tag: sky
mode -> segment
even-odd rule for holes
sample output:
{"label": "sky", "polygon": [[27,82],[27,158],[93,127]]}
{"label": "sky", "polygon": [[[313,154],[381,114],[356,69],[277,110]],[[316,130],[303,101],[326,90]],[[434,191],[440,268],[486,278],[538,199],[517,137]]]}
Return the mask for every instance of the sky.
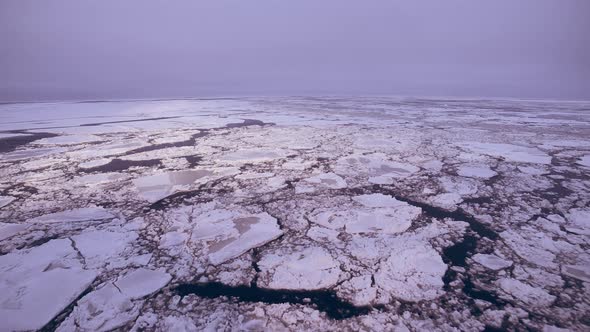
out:
{"label": "sky", "polygon": [[298,95],[367,95],[489,97],[590,100],[590,0],[370,0],[365,1],[333,0],[192,0],[159,1],[153,0],[70,0],[0,0],[0,101],[83,100],[149,98]]}

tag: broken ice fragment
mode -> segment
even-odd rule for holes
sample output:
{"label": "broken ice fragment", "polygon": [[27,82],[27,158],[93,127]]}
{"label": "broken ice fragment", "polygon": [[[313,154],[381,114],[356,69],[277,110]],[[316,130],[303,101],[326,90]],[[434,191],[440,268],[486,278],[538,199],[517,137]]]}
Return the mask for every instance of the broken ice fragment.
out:
{"label": "broken ice fragment", "polygon": [[498,270],[506,268],[512,265],[511,261],[506,260],[494,255],[484,254],[478,254],[472,256],[473,260],[487,268],[493,270]]}
{"label": "broken ice fragment", "polygon": [[144,268],[138,268],[128,273],[116,281],[115,283],[122,293],[131,299],[135,299],[147,296],[157,291],[165,286],[172,278],[170,274],[164,272],[146,269]]}
{"label": "broken ice fragment", "polygon": [[498,143],[468,142],[462,144],[471,150],[471,151],[496,157],[502,157],[509,161],[516,162],[547,164],[551,164],[551,156],[536,148],[522,146],[510,144]]}
{"label": "broken ice fragment", "polygon": [[188,185],[194,184],[196,180],[207,176],[213,174],[213,172],[206,170],[183,170],[185,171],[167,172],[143,177],[133,180],[133,182],[139,192],[140,197],[153,203],[172,194],[175,190],[175,186]]}
{"label": "broken ice fragment", "polygon": [[30,226],[26,224],[23,224],[0,223],[0,241],[9,238],[18,233],[28,228]]}
{"label": "broken ice fragment", "polygon": [[590,267],[587,265],[564,265],[561,270],[563,274],[577,279],[586,282],[590,283]]}
{"label": "broken ice fragment", "polygon": [[328,252],[321,248],[315,247],[310,247],[298,252],[274,254],[267,254],[262,257],[258,263],[262,276],[265,276],[260,281],[260,286],[275,289],[308,290],[312,290],[330,287],[334,285],[338,282],[341,270],[338,263]]}
{"label": "broken ice fragment", "polygon": [[577,164],[587,167],[590,167],[590,155],[587,155],[580,157],[578,161],[577,160]]}
{"label": "broken ice fragment", "polygon": [[339,189],[346,188],[347,184],[345,180],[341,177],[333,173],[324,173],[308,178],[304,180],[309,183],[316,184],[332,189]]}
{"label": "broken ice fragment", "polygon": [[590,235],[590,209],[575,208],[568,211],[566,217],[569,222],[567,226],[565,227],[569,232],[582,235]]}
{"label": "broken ice fragment", "polygon": [[353,197],[353,200],[367,207],[393,207],[408,206],[409,204],[398,200],[391,196],[386,195],[377,193],[373,194],[369,194],[361,195]]}
{"label": "broken ice fragment", "polygon": [[466,177],[477,178],[487,179],[492,177],[496,175],[497,173],[489,168],[487,165],[461,165],[457,171],[458,175]]}
{"label": "broken ice fragment", "polygon": [[0,196],[0,208],[2,208],[8,205],[14,201],[15,199],[14,197],[10,196]]}
{"label": "broken ice fragment", "polygon": [[198,223],[193,229],[191,241],[196,241],[205,243],[208,253],[209,260],[213,265],[218,265],[241,255],[251,249],[262,245],[277,238],[283,233],[280,229],[275,218],[266,213],[252,214],[250,215],[228,210],[215,210],[197,217]]}
{"label": "broken ice fragment", "polygon": [[32,219],[28,220],[28,222],[37,223],[46,223],[69,222],[92,221],[109,219],[116,218],[113,214],[101,207],[90,207],[86,208],[81,208],[43,215]]}
{"label": "broken ice fragment", "polygon": [[93,281],[97,276],[96,272],[83,269],[78,257],[69,240],[61,239],[48,242],[38,247],[26,250],[18,250],[0,257],[0,293],[2,297],[0,304],[0,322],[3,330],[11,331],[34,330],[40,329],[63,310],[83,292]]}
{"label": "broken ice fragment", "polygon": [[87,266],[92,267],[99,268],[116,261],[126,249],[130,248],[130,244],[138,238],[137,232],[131,231],[119,231],[117,232],[105,230],[99,230],[95,231],[88,231],[71,237],[76,247],[84,258]]}
{"label": "broken ice fragment", "polygon": [[379,269],[375,275],[375,282],[380,288],[389,293],[395,298],[414,302],[424,300],[431,300],[437,297],[443,293],[442,288],[444,284],[442,278],[446,271],[447,267],[442,260],[441,256],[428,244],[414,244],[406,243],[392,249],[390,257],[379,265]]}
{"label": "broken ice fragment", "polygon": [[511,295],[517,300],[531,306],[538,307],[548,306],[553,303],[556,297],[547,293],[544,289],[533,287],[518,280],[510,278],[501,278],[498,282],[502,290]]}

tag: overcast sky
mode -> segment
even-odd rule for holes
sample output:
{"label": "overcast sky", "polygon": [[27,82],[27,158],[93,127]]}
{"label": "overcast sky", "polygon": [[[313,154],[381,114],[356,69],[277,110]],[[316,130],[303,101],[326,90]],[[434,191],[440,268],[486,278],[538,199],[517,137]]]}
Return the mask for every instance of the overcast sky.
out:
{"label": "overcast sky", "polygon": [[516,97],[554,99],[590,99],[590,0],[355,0],[252,0],[226,1],[222,0],[164,1],[135,0],[65,1],[0,0],[0,100],[95,99],[228,96],[243,95],[380,95]]}

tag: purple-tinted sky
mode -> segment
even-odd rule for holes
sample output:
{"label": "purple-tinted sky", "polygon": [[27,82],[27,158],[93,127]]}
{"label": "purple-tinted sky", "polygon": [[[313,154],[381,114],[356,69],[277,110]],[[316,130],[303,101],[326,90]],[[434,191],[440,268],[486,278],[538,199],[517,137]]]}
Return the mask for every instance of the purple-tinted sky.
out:
{"label": "purple-tinted sky", "polygon": [[195,96],[340,94],[347,95],[389,94],[395,95],[492,96],[539,98],[590,99],[590,0],[405,0],[370,0],[366,1],[326,0],[185,1],[115,0],[79,1],[0,0],[0,100],[97,99]]}

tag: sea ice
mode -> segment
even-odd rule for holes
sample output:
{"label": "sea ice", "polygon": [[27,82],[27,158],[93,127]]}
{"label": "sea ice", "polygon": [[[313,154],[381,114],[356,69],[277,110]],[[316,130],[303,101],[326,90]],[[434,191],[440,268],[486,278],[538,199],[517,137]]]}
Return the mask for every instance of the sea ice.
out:
{"label": "sea ice", "polygon": [[133,182],[139,192],[140,197],[150,202],[155,202],[170,195],[175,192],[177,186],[190,185],[199,179],[213,174],[213,172],[206,170],[183,170],[185,171],[168,172],[147,176],[133,180]]}
{"label": "sea ice", "polygon": [[587,265],[564,265],[561,270],[563,274],[577,279],[585,282],[590,283],[590,267]]}
{"label": "sea ice", "polygon": [[590,155],[587,155],[580,157],[578,161],[577,162],[578,164],[586,167],[590,167]]}
{"label": "sea ice", "polygon": [[345,180],[341,177],[333,173],[324,173],[305,179],[306,182],[323,186],[332,189],[339,189],[346,188],[347,184]]}
{"label": "sea ice", "polygon": [[321,248],[317,247],[308,247],[299,252],[283,253],[268,253],[263,255],[258,264],[262,278],[259,281],[260,286],[273,289],[310,290],[326,288],[334,285],[338,282],[341,271],[338,263],[328,252]]}
{"label": "sea ice", "polygon": [[14,197],[10,196],[0,196],[0,209],[8,205],[14,201],[15,199]]}
{"label": "sea ice", "polygon": [[133,231],[121,231],[97,230],[95,231],[87,231],[71,237],[74,244],[77,249],[84,258],[84,261],[87,267],[99,268],[117,261],[125,251],[130,249],[132,244],[138,237],[137,233]]}
{"label": "sea ice", "polygon": [[137,299],[151,294],[162,288],[169,283],[172,278],[170,274],[164,272],[142,268],[138,268],[128,273],[116,281],[115,284],[121,292],[131,299]]}
{"label": "sea ice", "polygon": [[72,312],[62,324],[58,327],[57,332],[63,332],[76,330],[93,331],[109,331],[121,327],[136,318],[139,314],[139,307],[137,306],[112,283],[108,282],[101,287],[88,294],[78,301]]}
{"label": "sea ice", "polygon": [[192,232],[191,241],[202,242],[206,246],[209,260],[213,265],[218,265],[241,255],[251,249],[262,245],[277,238],[283,233],[280,228],[275,218],[266,213],[252,214],[246,214],[228,210],[213,210],[196,216],[197,223]]}
{"label": "sea ice", "polygon": [[64,309],[82,293],[93,281],[97,275],[95,271],[83,269],[76,252],[73,248],[70,240],[64,239],[50,241],[40,246],[25,250],[18,250],[0,257],[0,293],[3,299],[0,305],[0,324],[2,329],[9,331],[36,330],[40,329]]}
{"label": "sea ice", "polygon": [[46,138],[36,141],[35,144],[48,145],[71,145],[78,144],[95,142],[99,142],[103,140],[101,137],[94,135],[66,135],[62,136],[58,136],[49,138]]}
{"label": "sea ice", "polygon": [[512,262],[501,258],[495,255],[483,254],[478,253],[473,256],[473,260],[487,268],[493,270],[498,270],[506,268],[512,265]]}
{"label": "sea ice", "polygon": [[28,222],[35,223],[48,223],[69,222],[92,221],[111,219],[116,218],[113,214],[107,210],[101,207],[88,207],[86,208],[80,208],[58,212],[44,215],[28,220]]}
{"label": "sea ice", "polygon": [[492,177],[496,175],[497,173],[489,168],[488,166],[484,165],[461,165],[457,171],[457,174],[461,176],[475,178],[480,178],[487,179]]}
{"label": "sea ice", "polygon": [[551,156],[536,148],[528,147],[517,145],[501,143],[467,142],[463,145],[475,152],[492,156],[505,158],[506,160],[514,162],[549,164],[551,163]]}
{"label": "sea ice", "polygon": [[28,228],[30,226],[26,224],[6,223],[1,223],[0,221],[0,241],[9,238],[14,235]]}
{"label": "sea ice", "polygon": [[87,169],[102,166],[107,164],[112,160],[108,158],[98,158],[100,159],[96,159],[80,163],[78,166],[81,168],[85,168]]}
{"label": "sea ice", "polygon": [[373,194],[369,194],[361,195],[353,197],[353,200],[361,204],[366,207],[373,207],[371,208],[380,207],[405,207],[409,206],[409,204],[398,200],[391,196],[377,193]]}
{"label": "sea ice", "polygon": [[380,264],[379,269],[375,275],[375,281],[378,286],[389,293],[394,297],[402,300],[415,302],[417,301],[434,299],[443,293],[442,288],[444,284],[442,279],[447,269],[440,255],[431,247],[427,244],[413,243],[404,243],[392,249],[389,258]]}
{"label": "sea ice", "polygon": [[441,207],[447,210],[452,210],[456,209],[456,205],[463,201],[462,196],[457,193],[443,193],[433,196],[428,199],[433,205]]}
{"label": "sea ice", "polygon": [[320,212],[311,216],[310,220],[319,225],[336,230],[340,229],[349,233],[388,233],[390,234],[402,232],[409,228],[413,220],[421,213],[421,209],[396,200],[390,197],[391,200],[380,198],[358,196],[358,199],[368,205],[377,206],[389,206],[387,207],[365,208],[353,208],[336,211],[329,210]]}
{"label": "sea ice", "polygon": [[219,160],[239,163],[248,162],[253,162],[251,163],[269,161],[280,158],[286,155],[282,150],[247,149],[237,151],[228,153],[222,156]]}
{"label": "sea ice", "polygon": [[565,228],[569,231],[573,233],[584,235],[590,235],[590,209],[575,208],[570,210],[566,216],[569,222]]}
{"label": "sea ice", "polygon": [[120,173],[114,172],[107,172],[109,173],[93,174],[89,174],[77,177],[73,179],[73,181],[82,185],[89,186],[94,186],[112,182],[116,182],[128,178],[128,175]]}
{"label": "sea ice", "polygon": [[498,283],[502,290],[511,295],[516,299],[534,307],[539,307],[550,306],[556,298],[555,296],[551,295],[544,290],[540,288],[533,287],[518,280],[510,278],[503,278],[498,281]]}
{"label": "sea ice", "polygon": [[381,152],[368,155],[352,155],[345,157],[339,159],[336,165],[336,172],[339,174],[350,174],[365,173],[373,177],[378,177],[401,178],[407,177],[420,170],[420,168],[408,163],[387,160],[387,156]]}

